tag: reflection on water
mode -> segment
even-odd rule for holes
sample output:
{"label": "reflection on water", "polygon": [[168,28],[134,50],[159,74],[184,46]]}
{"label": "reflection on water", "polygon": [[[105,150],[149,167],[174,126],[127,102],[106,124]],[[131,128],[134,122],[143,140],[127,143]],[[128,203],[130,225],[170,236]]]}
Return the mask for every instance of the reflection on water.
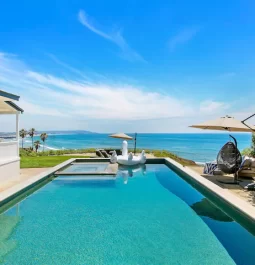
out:
{"label": "reflection on water", "polygon": [[19,224],[21,220],[21,218],[19,215],[19,204],[17,204],[15,208],[16,211],[14,215],[1,214],[0,217],[0,263],[4,262],[5,257],[11,252],[17,248],[18,243],[16,240],[10,239],[15,230]]}
{"label": "reflection on water", "polygon": [[162,186],[168,190],[173,193],[188,204],[198,215],[204,217],[208,217],[216,221],[231,222],[234,220],[231,218],[218,208],[206,198],[205,198],[194,189],[191,189],[189,185],[183,185],[184,180],[180,177],[176,177],[173,175],[169,177],[164,172],[156,172],[156,176],[159,182]]}
{"label": "reflection on water", "polygon": [[223,212],[212,203],[206,198],[205,198],[200,201],[193,204],[191,207],[198,215],[211,218],[211,219],[223,222],[231,222],[234,220],[231,218]]}
{"label": "reflection on water", "polygon": [[122,176],[124,184],[127,184],[128,182],[129,177],[133,177],[135,173],[136,174],[140,176],[146,174],[146,166],[144,163],[143,165],[127,166],[119,165],[118,170],[119,174]]}
{"label": "reflection on water", "polygon": [[207,225],[225,248],[237,264],[246,265],[250,264],[254,265],[254,235],[248,231],[238,223],[233,220],[233,219],[218,208],[195,189],[179,176],[173,172],[171,174],[166,170],[156,170],[155,174],[160,184],[166,189],[177,196],[193,209],[196,213]]}

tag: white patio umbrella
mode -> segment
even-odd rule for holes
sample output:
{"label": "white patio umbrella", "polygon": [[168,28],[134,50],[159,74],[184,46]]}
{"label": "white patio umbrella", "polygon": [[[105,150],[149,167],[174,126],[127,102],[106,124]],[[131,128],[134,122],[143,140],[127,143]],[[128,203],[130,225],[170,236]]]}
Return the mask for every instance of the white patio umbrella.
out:
{"label": "white patio umbrella", "polygon": [[137,133],[135,133],[135,137],[134,138],[128,135],[124,133],[118,133],[110,135],[109,136],[109,137],[122,139],[127,140],[132,140],[134,139],[134,155],[136,152],[136,145]]}
{"label": "white patio umbrella", "polygon": [[130,136],[124,133],[118,133],[114,134],[108,136],[112,138],[117,138],[127,140],[133,140],[133,137]]}
{"label": "white patio umbrella", "polygon": [[[195,128],[197,128],[207,130],[216,130],[234,132],[255,132],[255,126],[249,125],[246,124],[245,121],[255,115],[252,115],[243,121],[239,121],[233,117],[228,116],[222,117],[218,119],[209,121],[199,124],[190,126],[190,127]],[[235,172],[235,178],[233,184],[237,184],[237,175]],[[237,142],[235,138],[236,137],[234,137],[230,135],[230,137],[234,139],[236,147],[237,147]],[[226,184],[230,184],[232,183],[228,183]]]}

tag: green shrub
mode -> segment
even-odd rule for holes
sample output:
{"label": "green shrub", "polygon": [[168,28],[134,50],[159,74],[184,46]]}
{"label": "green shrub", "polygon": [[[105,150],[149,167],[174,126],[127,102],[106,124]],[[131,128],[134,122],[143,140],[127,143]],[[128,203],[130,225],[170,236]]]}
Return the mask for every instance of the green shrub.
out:
{"label": "green shrub", "polygon": [[32,153],[34,152],[30,149],[20,149],[20,156],[28,156]]}
{"label": "green shrub", "polygon": [[31,152],[30,154],[29,152],[29,157],[37,157],[37,153],[35,152]]}
{"label": "green shrub", "polygon": [[243,156],[244,155],[254,157],[255,157],[255,135],[253,132],[251,142],[251,146],[250,148],[246,148],[241,152]]}
{"label": "green shrub", "polygon": [[246,156],[250,156],[252,152],[252,149],[250,148],[245,148],[241,153],[241,154]]}
{"label": "green shrub", "polygon": [[24,150],[20,149],[20,153],[19,151],[21,157],[26,156],[26,152]]}
{"label": "green shrub", "polygon": [[252,150],[250,154],[251,157],[255,158],[255,150]]}
{"label": "green shrub", "polygon": [[76,154],[91,153],[95,153],[96,149],[94,148],[89,148],[87,149],[71,149],[57,150],[53,150],[38,152],[33,151],[30,149],[20,149],[20,155],[21,157],[30,156],[50,156],[54,156],[68,154]]}
{"label": "green shrub", "polygon": [[251,147],[254,151],[255,149],[255,133],[253,133],[252,136],[252,143]]}
{"label": "green shrub", "polygon": [[196,164],[194,161],[182,158],[166,150],[152,150],[151,153],[156,157],[168,157],[185,166],[193,165],[197,165]]}
{"label": "green shrub", "polygon": [[50,155],[54,155],[54,150],[50,150],[49,153]]}

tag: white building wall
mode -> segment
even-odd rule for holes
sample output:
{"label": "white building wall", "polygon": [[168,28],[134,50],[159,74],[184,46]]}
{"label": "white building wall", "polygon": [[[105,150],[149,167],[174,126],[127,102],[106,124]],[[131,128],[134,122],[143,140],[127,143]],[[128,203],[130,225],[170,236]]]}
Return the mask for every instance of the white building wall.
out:
{"label": "white building wall", "polygon": [[4,182],[9,181],[17,180],[19,179],[20,171],[20,159],[18,155],[18,144],[17,140],[12,142],[0,142],[0,184]]}
{"label": "white building wall", "polygon": [[18,153],[18,142],[16,141],[12,141],[10,142],[0,142],[0,161],[3,160],[7,160],[13,158],[15,158],[19,156]]}
{"label": "white building wall", "polygon": [[20,169],[20,160],[19,158],[15,160],[13,160],[11,161],[0,165],[0,184],[8,181],[12,181],[17,180],[19,179]]}

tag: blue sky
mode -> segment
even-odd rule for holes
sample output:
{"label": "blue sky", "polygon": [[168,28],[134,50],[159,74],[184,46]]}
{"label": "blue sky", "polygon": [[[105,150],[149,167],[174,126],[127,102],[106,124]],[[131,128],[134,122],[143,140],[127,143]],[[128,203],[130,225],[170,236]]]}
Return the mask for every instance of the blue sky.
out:
{"label": "blue sky", "polygon": [[[123,131],[154,132],[189,132],[188,125],[227,114],[241,119],[255,112],[254,104],[255,92],[255,36],[254,32],[255,22],[255,2],[231,0],[221,1],[126,1],[48,1],[9,1],[0,2],[0,89],[21,95],[20,105],[26,110],[21,121],[21,127],[35,127],[39,130],[83,129],[101,132]],[[11,126],[6,118],[1,117],[4,130],[10,130]]]}

